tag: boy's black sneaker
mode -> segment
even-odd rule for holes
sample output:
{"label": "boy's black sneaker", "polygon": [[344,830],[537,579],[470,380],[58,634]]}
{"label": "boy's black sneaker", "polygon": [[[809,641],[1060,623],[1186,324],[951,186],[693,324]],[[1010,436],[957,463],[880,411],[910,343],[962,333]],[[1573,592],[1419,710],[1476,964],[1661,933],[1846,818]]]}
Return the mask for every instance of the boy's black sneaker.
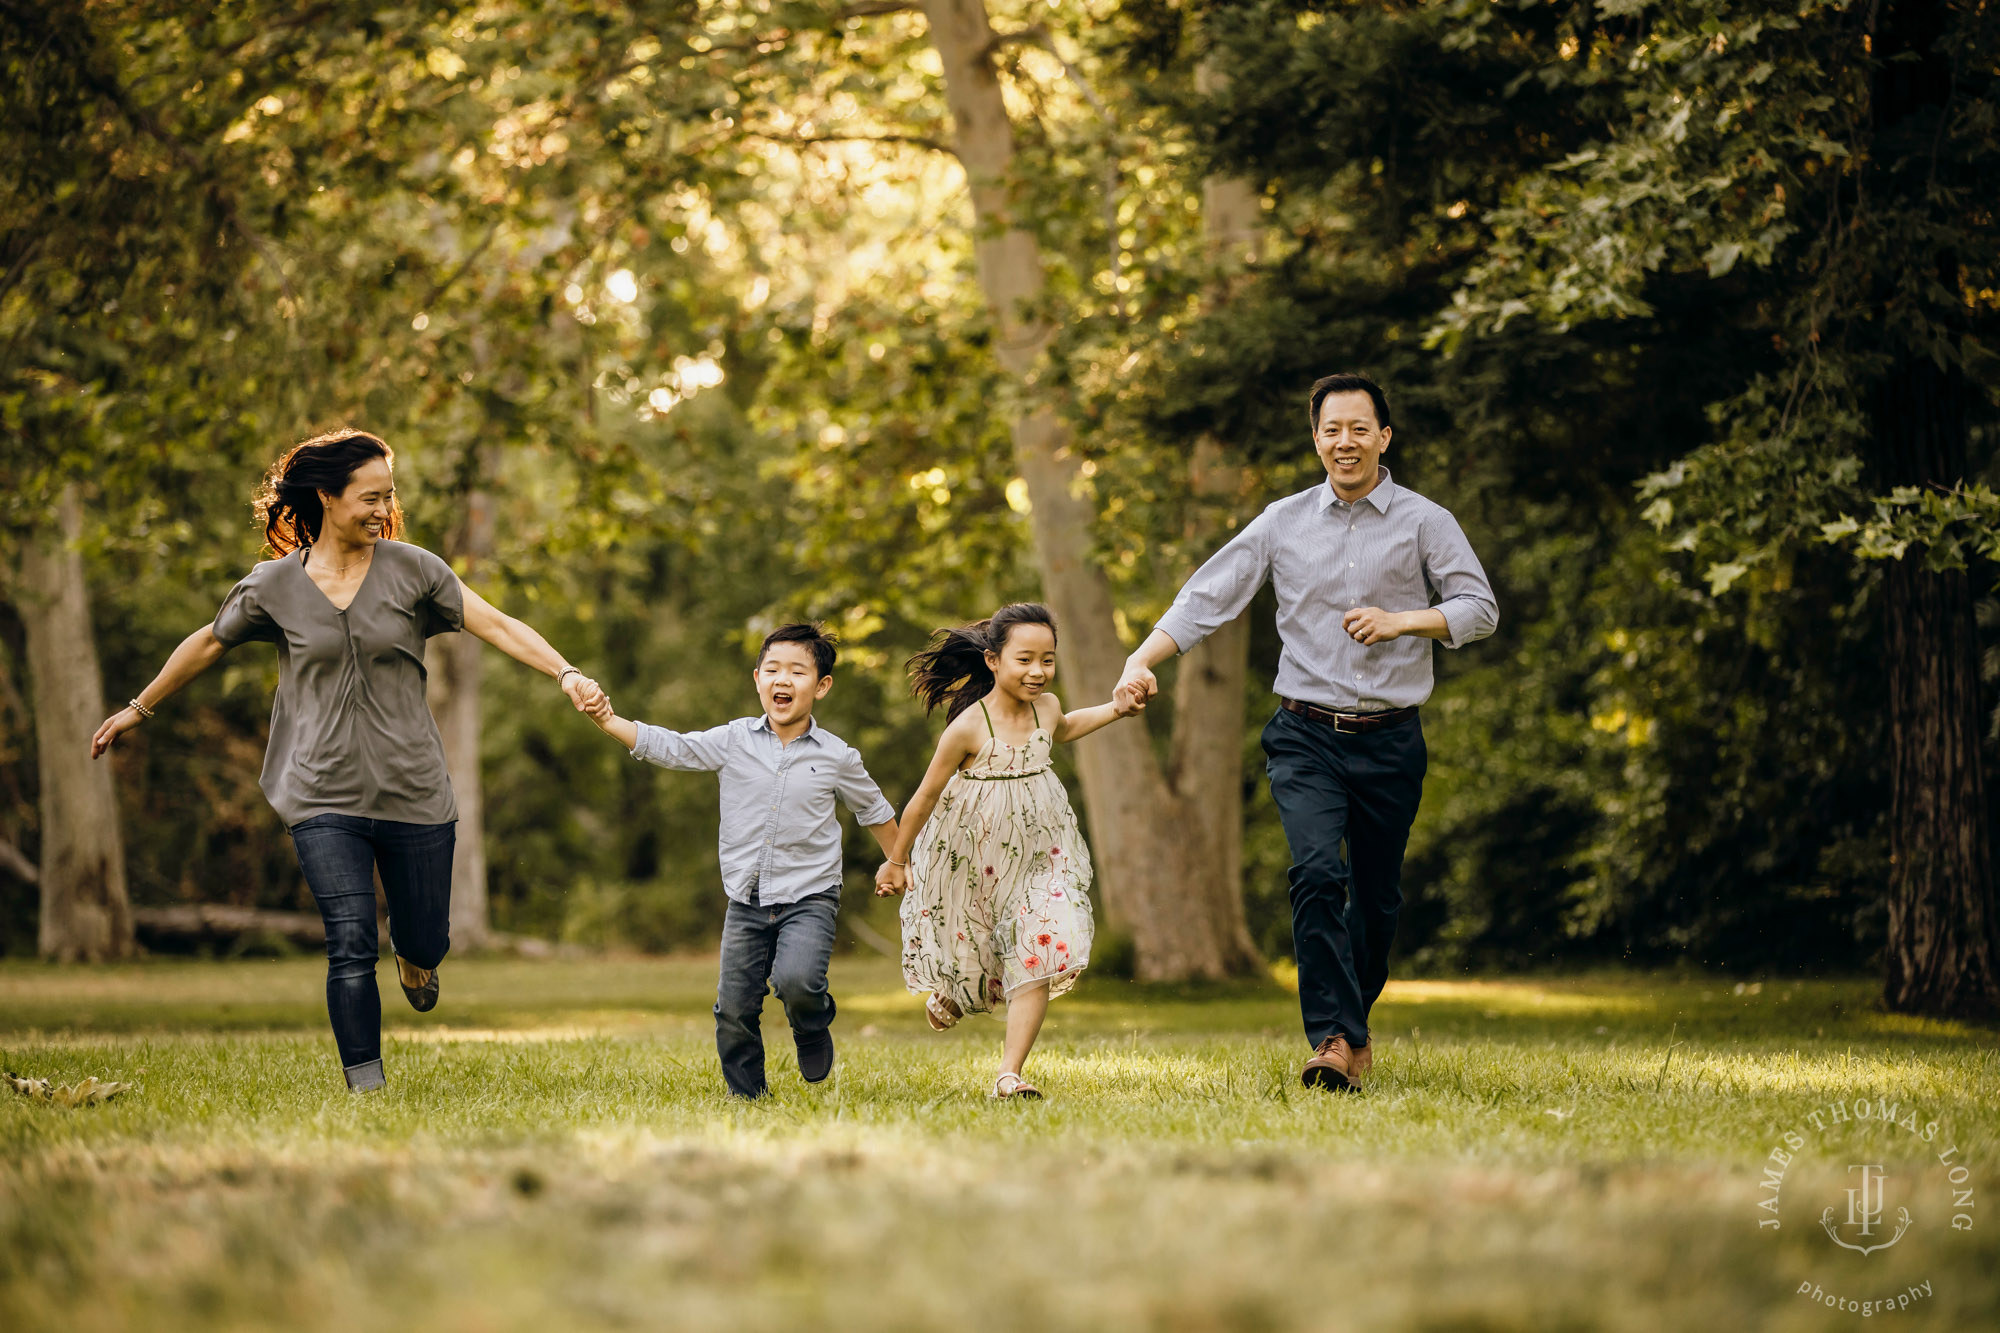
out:
{"label": "boy's black sneaker", "polygon": [[834,1044],[830,1031],[824,1030],[815,1035],[794,1034],[801,1076],[809,1083],[817,1083],[826,1079],[831,1072],[834,1062]]}

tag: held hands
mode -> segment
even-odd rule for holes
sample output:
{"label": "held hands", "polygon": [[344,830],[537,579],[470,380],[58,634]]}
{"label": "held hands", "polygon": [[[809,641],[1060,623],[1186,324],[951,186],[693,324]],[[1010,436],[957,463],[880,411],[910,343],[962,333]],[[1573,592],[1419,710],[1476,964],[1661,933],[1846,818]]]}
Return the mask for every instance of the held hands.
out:
{"label": "held hands", "polygon": [[1113,703],[1119,717],[1130,716],[1143,710],[1147,703],[1160,691],[1156,675],[1148,668],[1129,662],[1114,691]]}
{"label": "held hands", "polygon": [[885,860],[878,868],[875,876],[876,886],[876,896],[886,897],[902,893],[908,888],[908,879],[907,868]]}
{"label": "held hands", "polygon": [[595,681],[576,671],[568,671],[562,676],[561,687],[578,711],[597,717],[600,706],[609,713],[609,699]]}
{"label": "held hands", "polygon": [[1387,612],[1375,607],[1363,607],[1348,611],[1343,617],[1343,627],[1356,642],[1369,646],[1393,640],[1402,636],[1407,630],[1403,614]]}

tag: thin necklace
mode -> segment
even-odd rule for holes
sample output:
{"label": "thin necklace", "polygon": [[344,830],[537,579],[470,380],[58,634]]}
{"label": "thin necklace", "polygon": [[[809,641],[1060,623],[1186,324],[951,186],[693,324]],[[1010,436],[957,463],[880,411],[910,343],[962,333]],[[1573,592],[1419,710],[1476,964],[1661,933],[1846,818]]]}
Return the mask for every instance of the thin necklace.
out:
{"label": "thin necklace", "polygon": [[[328,571],[337,574],[342,574],[367,562],[372,558],[372,551],[367,555],[346,565],[336,566],[330,566]],[[307,552],[310,554],[310,547]]]}

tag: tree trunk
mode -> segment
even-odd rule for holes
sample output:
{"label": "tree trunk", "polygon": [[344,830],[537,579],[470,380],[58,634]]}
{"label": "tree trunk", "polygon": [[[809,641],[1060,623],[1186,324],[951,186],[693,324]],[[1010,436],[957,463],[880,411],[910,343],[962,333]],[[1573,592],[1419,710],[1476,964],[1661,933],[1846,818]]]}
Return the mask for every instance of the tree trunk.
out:
{"label": "tree trunk", "polygon": [[[1885,580],[1890,727],[1891,875],[1884,1000],[1894,1010],[1943,1016],[1984,1017],[2000,1012],[2000,930],[1996,930],[1988,812],[1982,765],[1977,633],[1970,580],[1964,570],[1931,571],[1916,551],[1890,565]],[[1959,374],[1941,370],[1927,358],[1912,358],[1894,371],[1883,392],[1875,432],[1894,484],[1944,484],[1963,478],[1966,440],[1965,388]]]}
{"label": "tree trunk", "polygon": [[[1206,929],[1228,949],[1236,970],[1249,971],[1261,962],[1248,928],[1242,894],[1244,704],[1250,637],[1247,613],[1221,628],[1180,660],[1175,681],[1175,724],[1171,742],[1168,779],[1183,804],[1203,863],[1216,869],[1197,891]],[[1241,178],[1210,176],[1203,186],[1203,223],[1211,259],[1219,268],[1217,297],[1224,300],[1246,266],[1257,258],[1261,242],[1261,203],[1257,192]],[[1242,517],[1243,470],[1226,462],[1220,441],[1204,437],[1189,454],[1191,518],[1210,534],[1223,530],[1225,517]],[[1215,90],[1223,81],[1204,65],[1196,71],[1198,86]]]}
{"label": "tree trunk", "polygon": [[[1885,579],[1890,736],[1892,866],[1885,966],[1885,1003],[1894,1010],[1942,1016],[1987,1017],[2000,1012],[2000,922],[1996,922],[1988,810],[1982,766],[1977,638],[1970,581],[1964,570],[1932,571],[1917,551],[1891,564]],[[1952,94],[1950,58],[1940,49],[1948,15],[1936,0],[1901,0],[1877,12],[1873,106],[1876,208],[1925,211],[1931,143]],[[1941,368],[1927,349],[1900,351],[1877,394],[1873,435],[1882,479],[1890,486],[1952,487],[1966,480],[1968,391],[1960,367]],[[1957,257],[1943,252],[1905,256],[1920,279],[1958,289]]]}
{"label": "tree trunk", "polygon": [[[455,633],[433,638],[427,656],[430,704],[439,726],[458,812],[458,823],[451,884],[450,927],[454,947],[479,950],[492,944],[483,825],[483,788],[481,776],[481,704],[484,643],[468,633]],[[463,521],[445,542],[446,557],[464,560],[467,575],[492,551],[494,519],[491,494],[475,487],[464,495]]]}
{"label": "tree trunk", "polygon": [[24,546],[15,603],[25,630],[28,677],[33,699],[39,781],[41,835],[39,953],[62,962],[110,960],[132,955],[135,945],[111,761],[90,759],[91,736],[106,714],[82,558],[74,546],[81,532],[81,507],[73,486],[57,502],[55,530],[32,535]]}
{"label": "tree trunk", "polygon": [[483,842],[483,792],[480,769],[481,722],[482,642],[468,633],[454,633],[432,639],[427,656],[430,704],[439,726],[458,813],[450,896],[450,931],[454,947],[474,950],[486,946],[490,932],[487,892],[487,870]]}
{"label": "tree trunk", "polygon": [[[1216,978],[1244,971],[1258,962],[1241,919],[1240,870],[1241,640],[1224,635],[1206,649],[1210,671],[1182,669],[1194,681],[1176,707],[1191,708],[1170,774],[1160,765],[1142,721],[1110,727],[1078,744],[1078,758],[1104,904],[1114,923],[1131,932],[1141,979]],[[995,352],[1004,368],[1032,392],[1036,366],[1053,332],[1033,314],[1045,280],[1038,243],[1030,232],[1014,225],[1009,177],[1014,151],[1012,128],[991,56],[996,41],[982,0],[925,0],[930,33],[942,63],[958,155],[968,179],[977,229],[975,252],[982,289],[996,326]],[[1128,652],[1116,633],[1110,584],[1092,558],[1093,509],[1085,494],[1068,430],[1052,404],[1031,399],[1012,426],[1015,460],[1028,492],[1031,525],[1046,596],[1061,623],[1062,692],[1078,702],[1108,699]],[[1232,652],[1237,661],[1233,694],[1227,687]]]}

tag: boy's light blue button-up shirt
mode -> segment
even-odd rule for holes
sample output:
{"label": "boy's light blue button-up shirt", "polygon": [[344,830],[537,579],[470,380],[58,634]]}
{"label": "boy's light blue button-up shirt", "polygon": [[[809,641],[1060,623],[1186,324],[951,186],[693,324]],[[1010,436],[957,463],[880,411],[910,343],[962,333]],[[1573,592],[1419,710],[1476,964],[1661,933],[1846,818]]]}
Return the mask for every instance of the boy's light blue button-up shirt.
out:
{"label": "boy's light blue button-up shirt", "polygon": [[747,903],[754,885],[761,905],[780,905],[839,887],[842,878],[841,834],[834,806],[836,795],[864,827],[891,822],[896,812],[866,770],[859,752],[814,722],[788,745],[781,743],[764,714],[697,732],[681,733],[639,722],[633,757],[670,769],[717,772],[720,785],[719,856],[726,894],[733,900]]}
{"label": "boy's light blue button-up shirt", "polygon": [[1435,606],[1445,617],[1451,650],[1493,633],[1499,614],[1491,586],[1461,527],[1447,510],[1414,491],[1397,486],[1383,467],[1378,486],[1353,504],[1339,499],[1328,480],[1270,505],[1192,575],[1158,626],[1184,653],[1243,611],[1268,578],[1278,594],[1277,625],[1283,645],[1274,690],[1283,696],[1338,709],[1383,711],[1425,703],[1433,688],[1432,639],[1411,635],[1366,647],[1352,639],[1341,622],[1348,610],[1370,606],[1397,613]]}

